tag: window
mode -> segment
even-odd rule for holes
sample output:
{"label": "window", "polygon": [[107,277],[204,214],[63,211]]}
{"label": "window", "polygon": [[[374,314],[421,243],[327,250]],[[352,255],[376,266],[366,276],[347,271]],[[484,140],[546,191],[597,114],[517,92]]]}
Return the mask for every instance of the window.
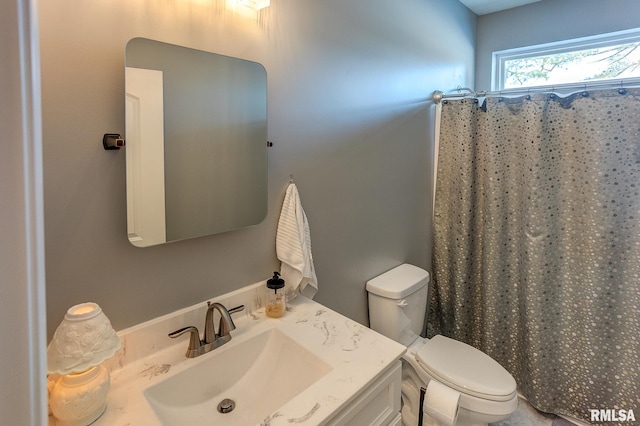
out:
{"label": "window", "polygon": [[492,90],[500,90],[531,86],[556,85],[597,80],[607,80],[640,77],[640,29],[631,30],[547,44],[494,52],[493,59]]}

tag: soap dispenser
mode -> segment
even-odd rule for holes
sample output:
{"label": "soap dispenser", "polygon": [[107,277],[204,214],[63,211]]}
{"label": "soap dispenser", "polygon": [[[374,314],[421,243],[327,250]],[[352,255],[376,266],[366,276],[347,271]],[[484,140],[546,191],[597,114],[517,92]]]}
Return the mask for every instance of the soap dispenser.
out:
{"label": "soap dispenser", "polygon": [[279,272],[274,272],[273,277],[267,281],[267,287],[274,293],[268,292],[266,303],[266,316],[273,318],[279,318],[284,315],[286,308],[286,300],[284,292],[285,281],[281,278]]}

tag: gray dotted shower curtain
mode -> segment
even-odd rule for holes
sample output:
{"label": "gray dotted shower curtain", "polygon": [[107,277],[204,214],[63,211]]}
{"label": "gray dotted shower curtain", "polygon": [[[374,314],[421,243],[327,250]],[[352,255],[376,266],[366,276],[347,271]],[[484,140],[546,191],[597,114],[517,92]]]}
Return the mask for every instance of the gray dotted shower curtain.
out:
{"label": "gray dotted shower curtain", "polygon": [[475,346],[497,360],[515,377],[520,392],[538,409],[590,421],[591,409],[633,410],[640,422],[640,89],[621,90],[596,90],[563,97],[550,94],[539,94],[513,99],[489,97],[484,104],[470,99],[446,101],[442,107],[434,221],[433,276],[430,294],[427,335],[442,334]]}

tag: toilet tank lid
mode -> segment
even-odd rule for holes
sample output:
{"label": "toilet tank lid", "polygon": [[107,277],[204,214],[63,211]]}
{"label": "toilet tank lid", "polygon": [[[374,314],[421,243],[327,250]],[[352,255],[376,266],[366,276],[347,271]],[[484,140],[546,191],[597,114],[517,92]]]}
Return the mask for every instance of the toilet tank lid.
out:
{"label": "toilet tank lid", "polygon": [[366,290],[371,293],[384,297],[392,299],[401,299],[413,293],[426,285],[429,281],[429,273],[421,268],[408,264],[402,264],[370,280],[366,284]]}

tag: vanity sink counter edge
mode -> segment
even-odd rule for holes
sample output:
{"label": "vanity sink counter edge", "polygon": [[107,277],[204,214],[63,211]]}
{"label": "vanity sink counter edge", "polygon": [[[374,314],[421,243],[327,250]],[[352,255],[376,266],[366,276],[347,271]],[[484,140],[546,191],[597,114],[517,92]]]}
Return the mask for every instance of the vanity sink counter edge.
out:
{"label": "vanity sink counter edge", "polygon": [[[271,330],[276,329],[308,350],[330,366],[328,373],[256,424],[274,426],[295,424],[302,425],[327,425],[366,388],[397,365],[407,348],[314,301],[300,295],[288,305],[286,314],[278,319],[266,317],[264,307],[266,285],[261,282],[210,300],[221,303],[229,309],[244,303],[245,310],[231,315],[237,328],[231,332],[232,341],[209,353],[190,359],[185,356],[188,338],[174,340],[166,336],[170,332],[188,325],[195,325],[201,331],[204,324],[206,302],[178,311],[119,332],[123,344],[121,350],[106,364],[111,372],[111,382],[106,411],[93,425],[98,426],[150,426],[163,424],[145,397],[145,390],[194,366],[206,357]],[[56,425],[51,417],[49,425]]]}

